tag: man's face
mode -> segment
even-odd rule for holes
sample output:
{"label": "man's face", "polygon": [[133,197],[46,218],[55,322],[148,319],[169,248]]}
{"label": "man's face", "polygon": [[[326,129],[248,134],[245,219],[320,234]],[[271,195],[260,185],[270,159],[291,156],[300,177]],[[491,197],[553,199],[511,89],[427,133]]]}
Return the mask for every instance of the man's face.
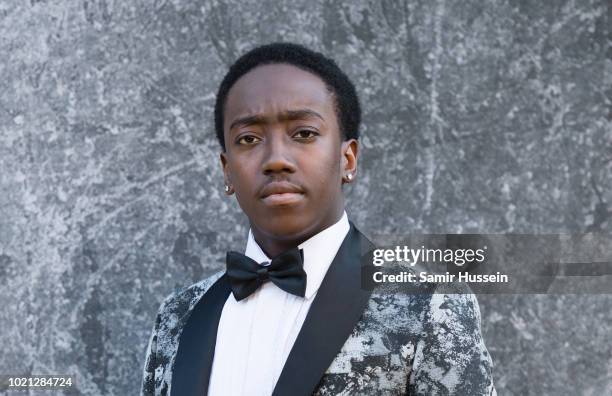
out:
{"label": "man's face", "polygon": [[356,165],[357,141],[353,140],[342,142],[332,96],[321,79],[315,75],[288,64],[271,64],[257,67],[243,76],[233,85],[228,94],[224,114],[224,133],[226,152],[220,155],[226,183],[232,186],[240,206],[250,220],[251,226],[258,235],[279,240],[293,240],[312,235],[336,222],[344,209],[341,185],[348,168],[351,173]]}

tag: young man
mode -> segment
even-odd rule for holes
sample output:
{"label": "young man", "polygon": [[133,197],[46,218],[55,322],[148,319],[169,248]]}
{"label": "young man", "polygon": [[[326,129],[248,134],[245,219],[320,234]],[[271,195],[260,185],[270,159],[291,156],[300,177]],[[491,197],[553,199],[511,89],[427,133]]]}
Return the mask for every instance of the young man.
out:
{"label": "young man", "polygon": [[289,395],[334,394],[493,395],[490,358],[481,338],[478,305],[473,295],[415,294],[386,294],[361,288],[360,257],[374,246],[347,218],[341,186],[356,180],[360,107],[353,84],[332,60],[295,44],[277,43],[256,48],[235,61],[221,84],[215,108],[215,127],[222,150],[220,157],[224,173],[226,194],[234,195],[251,223],[245,253],[227,252],[226,269],[167,298],[161,305],[148,348],[143,383],[143,395]]}

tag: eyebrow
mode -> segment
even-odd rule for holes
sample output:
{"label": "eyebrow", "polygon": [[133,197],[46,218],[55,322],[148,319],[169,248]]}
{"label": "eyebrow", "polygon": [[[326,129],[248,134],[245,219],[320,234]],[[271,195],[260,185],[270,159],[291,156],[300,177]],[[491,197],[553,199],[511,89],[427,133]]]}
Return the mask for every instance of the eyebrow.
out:
{"label": "eyebrow", "polygon": [[[325,122],[324,118],[320,114],[315,111],[308,109],[300,109],[296,110],[291,110],[285,111],[279,114],[278,118],[280,121],[303,120],[309,118],[318,118]],[[269,118],[261,115],[252,115],[238,118],[232,122],[229,128],[230,131],[235,128],[241,126],[245,126],[257,124],[262,124],[268,122]]]}

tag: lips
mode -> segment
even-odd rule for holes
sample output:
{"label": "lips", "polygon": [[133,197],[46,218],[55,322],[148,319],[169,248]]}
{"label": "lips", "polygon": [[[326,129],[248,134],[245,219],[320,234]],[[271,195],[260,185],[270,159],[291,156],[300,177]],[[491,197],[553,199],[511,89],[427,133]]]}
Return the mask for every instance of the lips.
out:
{"label": "lips", "polygon": [[304,198],[304,192],[300,187],[288,182],[272,182],[266,185],[265,185],[260,194],[261,198],[265,204],[271,206],[286,205],[290,205],[298,203]]}
{"label": "lips", "polygon": [[303,190],[299,187],[291,183],[287,182],[272,182],[266,185],[265,185],[261,192],[261,198],[265,198],[271,195],[275,194],[294,193],[298,193],[302,194]]}

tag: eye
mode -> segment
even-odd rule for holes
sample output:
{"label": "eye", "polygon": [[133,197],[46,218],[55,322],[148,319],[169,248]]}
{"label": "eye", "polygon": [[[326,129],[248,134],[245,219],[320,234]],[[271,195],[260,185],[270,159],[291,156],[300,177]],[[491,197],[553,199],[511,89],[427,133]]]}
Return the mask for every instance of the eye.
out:
{"label": "eye", "polygon": [[294,134],[294,137],[296,137],[301,140],[309,140],[320,134],[312,130],[304,129],[302,129],[300,130]]}
{"label": "eye", "polygon": [[255,143],[260,139],[255,136],[251,135],[246,135],[239,137],[236,141],[237,144],[250,145]]}

